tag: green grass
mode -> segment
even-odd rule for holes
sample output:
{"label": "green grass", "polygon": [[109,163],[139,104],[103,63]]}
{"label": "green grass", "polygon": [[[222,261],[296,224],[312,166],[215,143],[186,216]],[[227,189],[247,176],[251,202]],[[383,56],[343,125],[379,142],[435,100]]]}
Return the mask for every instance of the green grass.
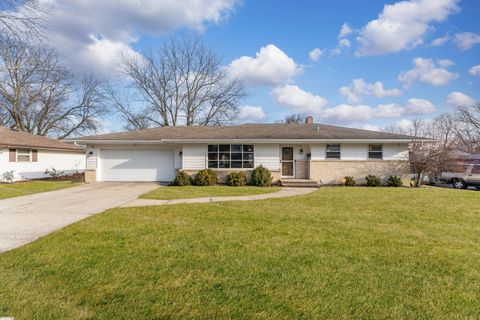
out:
{"label": "green grass", "polygon": [[63,229],[26,246],[0,255],[0,315],[24,319],[250,319],[478,319],[480,315],[480,192],[431,188],[418,189],[396,188],[321,188],[313,194],[298,197],[257,201],[112,209]]}
{"label": "green grass", "polygon": [[75,183],[71,181],[44,181],[36,180],[38,181],[18,182],[10,184],[0,184],[0,199],[2,199],[21,196],[36,193],[56,190],[74,186],[79,185],[79,183]]}
{"label": "green grass", "polygon": [[139,198],[146,199],[157,199],[161,200],[182,199],[190,198],[213,197],[236,196],[241,196],[261,194],[275,192],[281,189],[277,187],[271,187],[265,188],[250,186],[239,187],[221,186],[186,186],[182,187],[174,186],[169,186],[167,187],[160,187],[157,189],[143,195]]}

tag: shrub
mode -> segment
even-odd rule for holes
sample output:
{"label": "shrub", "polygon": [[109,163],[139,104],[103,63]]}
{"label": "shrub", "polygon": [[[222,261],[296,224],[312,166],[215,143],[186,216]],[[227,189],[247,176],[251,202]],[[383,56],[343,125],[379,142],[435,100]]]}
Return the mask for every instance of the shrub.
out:
{"label": "shrub", "polygon": [[230,186],[243,186],[246,184],[246,180],[247,180],[245,172],[241,171],[237,172],[231,172],[227,175],[226,184]]}
{"label": "shrub", "polygon": [[211,186],[216,184],[218,180],[218,176],[217,176],[216,172],[211,169],[203,169],[196,174],[194,180],[193,180],[195,185],[200,186]]}
{"label": "shrub", "polygon": [[14,179],[14,170],[10,170],[12,171],[8,171],[4,172],[1,176],[1,179],[6,181],[8,183],[12,183]]}
{"label": "shrub", "polygon": [[344,185],[347,186],[355,186],[356,184],[356,182],[354,178],[350,176],[346,176],[345,178],[344,176]]}
{"label": "shrub", "polygon": [[266,168],[260,165],[253,170],[251,177],[252,184],[256,186],[263,187],[267,187],[272,185],[272,182],[273,178],[269,170]]}
{"label": "shrub", "polygon": [[44,173],[45,174],[49,176],[50,176],[51,179],[55,180],[63,176],[65,176],[65,172],[63,171],[59,171],[54,168],[53,168],[50,170],[47,168]]}
{"label": "shrub", "polygon": [[367,186],[373,187],[377,187],[380,186],[381,183],[380,178],[374,175],[368,175],[367,177],[366,175]]}
{"label": "shrub", "polygon": [[179,186],[188,186],[192,184],[193,180],[185,171],[179,171],[176,176],[173,182],[174,185]]}
{"label": "shrub", "polygon": [[391,174],[387,180],[387,185],[391,187],[400,187],[404,184],[403,183],[400,177],[395,175],[393,177]]}

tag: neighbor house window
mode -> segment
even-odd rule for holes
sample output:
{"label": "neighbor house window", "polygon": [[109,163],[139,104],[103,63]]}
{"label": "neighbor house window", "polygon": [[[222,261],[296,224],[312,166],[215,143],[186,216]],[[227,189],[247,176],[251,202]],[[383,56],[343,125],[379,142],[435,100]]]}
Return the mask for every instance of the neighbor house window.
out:
{"label": "neighbor house window", "polygon": [[254,145],[231,144],[220,144],[218,145],[208,145],[208,168],[212,168],[214,169],[219,168],[221,169],[226,168],[254,168]]}
{"label": "neighbor house window", "polygon": [[17,149],[17,161],[20,162],[29,162],[31,161],[31,157],[30,150],[28,149]]}
{"label": "neighbor house window", "polygon": [[328,144],[326,147],[326,159],[340,159],[341,157],[341,152],[340,145],[338,144]]}
{"label": "neighbor house window", "polygon": [[382,145],[369,145],[368,154],[368,158],[371,159],[383,159],[383,149]]}

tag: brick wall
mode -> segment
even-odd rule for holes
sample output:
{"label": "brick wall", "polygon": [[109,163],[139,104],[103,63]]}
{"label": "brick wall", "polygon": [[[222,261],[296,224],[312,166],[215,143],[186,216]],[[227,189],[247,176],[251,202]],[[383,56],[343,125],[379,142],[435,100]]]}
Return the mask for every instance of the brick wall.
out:
{"label": "brick wall", "polygon": [[361,161],[347,161],[343,160],[335,161],[325,161],[327,160],[318,161],[312,160],[310,163],[310,179],[317,181],[321,181],[322,184],[341,184],[341,179],[346,176],[351,176],[356,180],[358,184],[365,184],[365,176],[370,174],[378,176],[383,180],[387,178],[391,175],[398,175],[404,179],[408,177],[409,170],[408,165],[408,161],[391,161],[381,160],[377,161],[373,160]]}

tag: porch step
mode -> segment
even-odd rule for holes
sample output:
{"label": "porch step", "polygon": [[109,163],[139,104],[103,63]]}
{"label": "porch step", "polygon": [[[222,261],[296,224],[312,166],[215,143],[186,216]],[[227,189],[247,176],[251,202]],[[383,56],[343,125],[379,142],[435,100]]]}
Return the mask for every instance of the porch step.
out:
{"label": "porch step", "polygon": [[280,179],[279,182],[280,186],[285,187],[319,187],[319,185],[316,181],[308,179]]}

